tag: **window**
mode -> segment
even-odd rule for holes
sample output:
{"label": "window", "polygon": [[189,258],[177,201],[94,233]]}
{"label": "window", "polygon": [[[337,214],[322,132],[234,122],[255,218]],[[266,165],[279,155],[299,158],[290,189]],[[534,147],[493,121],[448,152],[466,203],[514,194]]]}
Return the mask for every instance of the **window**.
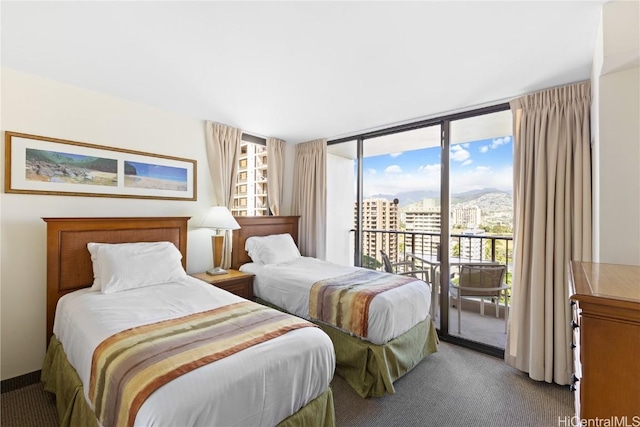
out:
{"label": "window", "polygon": [[238,167],[238,172],[232,212],[233,216],[259,216],[268,215],[267,188],[267,156],[266,141],[248,134],[243,134]]}
{"label": "window", "polygon": [[[353,264],[375,269],[382,269],[379,250],[383,249],[393,261],[401,262],[419,255],[426,259],[425,264],[437,265],[439,275],[431,274],[432,286],[442,292],[432,305],[439,308],[433,316],[439,335],[502,357],[504,346],[504,321],[491,316],[482,316],[474,328],[457,334],[457,315],[457,310],[451,310],[448,288],[450,273],[457,274],[461,262],[489,262],[507,265],[509,284],[513,257],[512,228],[512,159],[511,114],[508,103],[379,130],[328,142],[328,167],[342,177],[352,176],[354,185],[344,185],[345,178],[327,182],[327,200],[333,207],[327,222],[327,234],[336,238],[327,241],[328,253],[341,255],[335,262],[346,264],[353,258]],[[478,304],[465,304],[461,308],[464,315],[473,316]],[[504,305],[497,309],[499,317],[506,313]],[[351,245],[344,250],[346,241]]]}

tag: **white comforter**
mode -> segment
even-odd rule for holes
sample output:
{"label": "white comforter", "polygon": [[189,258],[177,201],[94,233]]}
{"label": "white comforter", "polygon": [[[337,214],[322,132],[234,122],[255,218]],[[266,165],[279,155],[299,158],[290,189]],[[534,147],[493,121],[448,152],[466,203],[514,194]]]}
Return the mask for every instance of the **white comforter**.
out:
{"label": "white comforter", "polygon": [[[254,285],[254,293],[257,297],[298,316],[309,319],[309,295],[311,286],[318,281],[351,273],[358,267],[343,266],[309,257],[303,257],[292,261],[280,264],[266,265],[251,263],[239,267],[242,271],[255,274]],[[382,293],[373,298],[370,307],[367,340],[375,344],[383,344],[407,331],[427,317],[430,307],[430,287],[424,282],[416,279],[416,281]]]}
{"label": "white comforter", "polygon": [[[327,389],[334,373],[335,361],[333,346],[328,336],[318,328],[309,327],[291,331],[279,337],[257,345],[183,375],[154,392],[137,413],[136,426],[183,426],[192,425],[223,426],[274,425],[298,410]],[[191,277],[187,277],[179,283],[166,284],[108,294],[87,289],[74,292],[62,297],[57,305],[54,333],[63,346],[70,362],[76,369],[83,383],[86,399],[93,351],[100,342],[115,333],[135,326],[187,315],[243,300],[239,297]]]}

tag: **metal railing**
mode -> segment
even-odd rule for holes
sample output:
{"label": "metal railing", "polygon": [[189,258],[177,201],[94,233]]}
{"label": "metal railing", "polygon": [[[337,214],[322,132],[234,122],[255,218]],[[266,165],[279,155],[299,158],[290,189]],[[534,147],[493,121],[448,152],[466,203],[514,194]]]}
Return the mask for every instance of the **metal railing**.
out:
{"label": "metal railing", "polygon": [[[415,253],[438,256],[441,238],[439,233],[414,231],[379,230],[375,229],[363,229],[362,256],[362,266],[368,268],[381,269],[383,264],[379,250],[385,251],[393,263],[402,262],[408,259],[408,254]],[[506,265],[508,270],[506,281],[510,285],[513,260],[513,236],[452,234],[449,237],[452,257],[458,257],[470,263],[488,261]]]}

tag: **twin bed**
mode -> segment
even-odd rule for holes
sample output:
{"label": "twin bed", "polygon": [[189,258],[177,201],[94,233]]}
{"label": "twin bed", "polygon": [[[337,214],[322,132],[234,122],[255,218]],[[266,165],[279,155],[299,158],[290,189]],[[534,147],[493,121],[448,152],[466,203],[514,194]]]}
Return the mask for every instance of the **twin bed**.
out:
{"label": "twin bed", "polygon": [[[47,219],[47,353],[42,372],[45,389],[54,393],[61,425],[288,425],[331,426],[335,424],[330,382],[335,370],[363,397],[394,393],[393,383],[436,349],[437,337],[429,313],[429,288],[418,280],[373,296],[366,312],[369,327],[358,333],[314,319],[317,311],[322,311],[322,297],[310,305],[309,289],[315,282],[331,282],[333,276],[367,273],[297,256],[294,263],[287,259],[291,246],[268,252],[255,263],[244,249],[251,236],[284,236],[297,241],[298,217],[237,218],[241,228],[234,233],[232,268],[255,273],[254,290],[261,304],[251,302],[186,275],[184,269],[186,258],[187,218],[69,218]],[[282,290],[294,297],[281,299]],[[258,259],[255,247],[251,254]]]}
{"label": "twin bed", "polygon": [[[251,246],[255,238],[289,235],[297,243],[299,216],[267,216],[263,217],[236,217],[240,229],[233,232],[232,268],[255,274],[254,283],[254,293],[257,301],[313,321],[332,339],[336,354],[336,373],[344,378],[361,397],[377,397],[395,392],[393,382],[415,367],[423,358],[437,350],[437,335],[430,314],[430,288],[424,281],[408,278],[409,283],[376,295],[370,302],[367,333],[363,334],[318,319],[308,311],[314,306],[309,293],[316,283],[337,278],[349,278],[352,284],[342,288],[341,292],[352,285],[372,282],[366,276],[373,275],[378,282],[390,277],[407,280],[398,276],[351,267],[340,266],[315,259],[295,256],[294,250],[280,240],[276,248],[268,252],[266,257],[254,248],[254,252],[267,259],[267,263],[252,259]],[[362,273],[358,278],[352,275]]]}
{"label": "twin bed", "polygon": [[[55,393],[60,426],[121,425],[295,425],[334,426],[333,400],[329,384],[334,374],[335,358],[331,341],[320,329],[297,318],[246,300],[179,272],[186,259],[187,218],[95,218],[91,219],[47,219],[47,338],[49,345],[42,372],[45,390]],[[94,350],[99,347],[106,360],[118,360],[133,349],[125,348],[104,348],[102,343],[123,335],[124,341],[136,339],[143,350],[129,365],[110,365],[110,380],[91,367]],[[116,245],[99,250],[93,261],[86,244],[94,242],[143,245],[153,242],[171,242],[175,252],[168,257],[145,246],[146,258],[123,252]],[[153,328],[145,333],[167,339],[174,337],[155,325],[169,326],[188,335],[170,343],[170,348],[159,347],[164,343],[127,335],[132,331]],[[148,368],[154,359],[160,361],[163,375],[150,376],[138,367]],[[115,384],[113,388],[101,393],[99,383]],[[193,313],[206,313],[212,317],[192,320]],[[251,329],[257,323],[266,327],[277,326],[266,331]],[[208,343],[204,349],[192,347],[195,341]],[[185,361],[180,359],[186,353],[194,353],[196,357]],[[169,276],[166,283],[157,283],[163,274]],[[94,286],[98,277],[102,279],[100,291]],[[94,278],[94,264],[102,270]],[[207,333],[212,334],[213,342],[206,342]],[[158,382],[165,384],[155,390],[152,385]],[[136,280],[144,286],[137,287],[130,285]],[[156,255],[163,256],[166,261],[158,262]],[[125,371],[122,378],[116,375],[117,371]],[[161,349],[156,355],[150,352],[155,348]],[[130,404],[124,399],[133,396]],[[175,371],[188,372],[178,376]]]}

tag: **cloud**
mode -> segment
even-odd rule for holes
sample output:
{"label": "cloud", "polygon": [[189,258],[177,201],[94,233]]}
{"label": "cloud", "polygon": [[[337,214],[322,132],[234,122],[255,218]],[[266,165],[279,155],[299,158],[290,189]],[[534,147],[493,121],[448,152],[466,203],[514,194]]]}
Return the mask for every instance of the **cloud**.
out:
{"label": "cloud", "polygon": [[399,156],[403,154],[402,152],[399,152],[395,153],[390,153],[389,156],[393,158],[399,157]]}
{"label": "cloud", "polygon": [[492,141],[491,148],[495,149],[496,148],[501,145],[511,143],[513,137],[509,136],[505,136],[507,137],[498,138],[494,138]]}
{"label": "cloud", "polygon": [[466,166],[472,163],[473,161],[469,159],[467,160],[462,163],[462,166]]}
{"label": "cloud", "polygon": [[[377,194],[395,194],[418,190],[426,190],[439,191],[441,182],[440,171],[440,164],[430,164],[419,167],[417,171],[387,174],[379,173],[375,175],[367,175],[364,179],[364,196],[368,197]],[[496,188],[502,190],[511,190],[513,186],[513,171],[511,167],[498,169],[482,166],[468,167],[456,173],[452,173],[450,179],[452,192],[456,193],[485,188]]]}
{"label": "cloud", "polygon": [[439,172],[441,168],[441,164],[437,163],[439,164],[434,164],[422,166],[419,166],[418,171],[424,172],[427,173],[439,173]]}
{"label": "cloud", "polygon": [[507,137],[495,138],[492,140],[491,144],[482,146],[479,148],[480,153],[485,153],[490,149],[495,149],[502,145],[508,144],[512,142],[512,137],[510,136],[505,136]]}
{"label": "cloud", "polygon": [[366,172],[372,175],[376,175],[377,174],[377,170],[373,168],[370,168],[366,170]]}
{"label": "cloud", "polygon": [[364,196],[367,197],[377,194],[397,194],[403,192],[422,190],[433,190],[438,191],[440,188],[440,163],[436,164],[431,164],[419,167],[417,170],[398,172],[399,166],[395,165],[390,167],[395,172],[389,173],[386,169],[384,174],[380,173],[376,175],[368,175],[363,179],[364,191]]}
{"label": "cloud", "polygon": [[402,173],[402,170],[400,166],[398,165],[391,165],[386,168],[385,169],[385,174],[397,174]]}
{"label": "cloud", "polygon": [[470,168],[464,173],[452,174],[450,180],[450,187],[452,192],[455,193],[486,188],[495,188],[501,190],[513,190],[513,168],[509,167],[496,170],[490,167],[479,166],[474,168]]}
{"label": "cloud", "polygon": [[450,156],[451,160],[461,162],[463,162],[470,158],[470,153],[460,145],[452,145],[450,151]]}

